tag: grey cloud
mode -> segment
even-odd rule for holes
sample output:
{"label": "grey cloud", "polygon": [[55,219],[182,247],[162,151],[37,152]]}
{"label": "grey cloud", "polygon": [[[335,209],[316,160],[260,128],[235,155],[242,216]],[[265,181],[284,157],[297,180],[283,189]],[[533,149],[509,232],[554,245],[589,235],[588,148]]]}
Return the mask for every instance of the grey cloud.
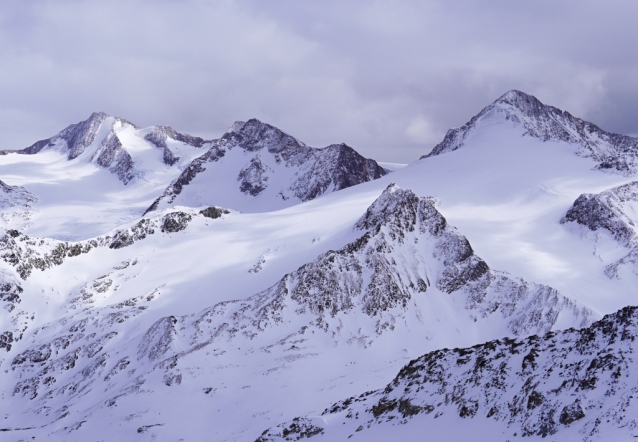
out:
{"label": "grey cloud", "polygon": [[168,124],[186,133],[217,138],[234,121],[255,117],[271,123],[316,147],[344,141],[366,155],[385,161],[411,162],[436,144],[450,127],[460,125],[507,90],[517,88],[610,130],[632,134],[638,133],[638,76],[638,49],[634,45],[638,32],[632,20],[638,15],[638,4],[630,1],[557,1],[515,2],[501,0],[452,2],[407,0],[302,2],[285,0],[257,1],[171,1],[167,0],[5,2],[0,12],[0,123],[3,148],[21,148],[99,110],[120,116],[141,125]]}

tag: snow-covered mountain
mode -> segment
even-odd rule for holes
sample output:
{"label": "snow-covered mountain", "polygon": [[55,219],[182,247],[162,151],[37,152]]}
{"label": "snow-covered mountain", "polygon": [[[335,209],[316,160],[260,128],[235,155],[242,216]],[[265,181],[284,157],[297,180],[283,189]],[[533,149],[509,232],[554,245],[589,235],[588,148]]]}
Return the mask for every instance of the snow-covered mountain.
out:
{"label": "snow-covered mountain", "polygon": [[[634,373],[629,371],[635,311],[628,308],[591,326],[604,315],[637,303],[635,265],[630,261],[636,242],[636,188],[631,168],[605,169],[595,151],[616,155],[620,150],[563,137],[553,123],[560,111],[546,107],[527,119],[523,104],[537,109],[535,98],[512,91],[476,117],[457,147],[388,172],[343,144],[315,150],[275,128],[254,120],[235,124],[222,138],[208,142],[159,126],[141,129],[113,117],[78,124],[27,152],[0,155],[2,213],[8,214],[0,236],[0,402],[3,406],[1,434],[12,439],[82,440],[193,440],[248,441],[284,438],[414,440],[424,432],[438,439],[514,440],[518,438],[576,441],[617,434],[620,439],[633,435],[629,404]],[[133,168],[115,168],[128,154]],[[423,380],[429,365],[441,376]],[[130,171],[128,185],[119,177],[121,169]]]}
{"label": "snow-covered mountain", "polygon": [[250,212],[267,211],[285,207],[383,176],[388,173],[374,161],[363,157],[346,145],[333,145],[323,149],[311,148],[272,126],[251,119],[248,123],[237,123],[219,140],[208,141],[176,131],[167,125],[141,128],[123,119],[100,112],[92,114],[89,119],[70,126],[51,138],[39,141],[20,151],[0,151],[0,175],[7,185],[19,185],[32,194],[34,198],[24,198],[20,205],[29,208],[14,216],[3,210],[1,215],[6,226],[19,227],[31,234],[69,240],[86,239],[103,233],[140,216],[147,210],[178,204],[196,207],[202,205],[218,205]]}
{"label": "snow-covered mountain", "polygon": [[[165,296],[166,284],[142,291],[129,289],[127,281],[145,271],[140,259],[152,248],[165,247],[172,237],[196,228],[195,239],[209,222],[213,229],[232,217],[243,216],[215,207],[199,210],[166,211],[104,236],[75,244],[35,239],[10,231],[2,238],[2,257],[26,282],[55,267],[63,269],[74,261],[95,262],[93,255],[116,255],[121,263],[78,287],[61,306],[65,311],[61,318],[38,328],[6,331],[6,345],[18,347],[7,361],[12,371],[3,379],[23,413],[14,417],[18,422],[25,419],[45,425],[71,415],[76,422],[66,428],[82,438],[91,433],[78,431],[83,426],[95,429],[94,421],[112,421],[110,406],[123,406],[129,415],[143,412],[129,396],[160,394],[164,388],[224,376],[224,366],[201,365],[213,351],[218,356],[233,349],[243,349],[247,359],[277,372],[281,359],[290,363],[310,357],[317,368],[331,365],[334,355],[356,346],[363,356],[378,346],[399,345],[409,349],[437,348],[442,343],[469,343],[504,335],[526,335],[569,326],[588,326],[593,313],[546,286],[530,283],[492,269],[474,253],[466,238],[457,232],[434,207],[433,201],[391,184],[349,229],[355,239],[336,250],[331,250],[288,274],[271,287],[245,299],[221,302],[197,312],[179,315],[174,306],[165,305],[166,314],[158,319],[151,306]],[[385,352],[371,357],[389,368],[397,355]],[[19,304],[12,318],[38,315]],[[288,367],[283,376],[303,376],[298,367]],[[411,344],[405,338],[412,335],[426,338]],[[274,395],[270,385],[263,385],[261,394]],[[167,403],[163,413],[174,412],[173,405]],[[185,412],[185,400],[173,402]],[[232,409],[233,404],[220,399],[219,404]],[[171,395],[191,394],[183,389]],[[173,426],[170,421],[161,421],[161,426]],[[259,400],[254,406],[265,412]]]}
{"label": "snow-covered mountain", "polygon": [[24,189],[32,196],[20,198],[22,202],[13,204],[28,208],[23,215],[10,216],[7,210],[2,211],[5,226],[17,228],[35,235],[75,240],[96,236],[132,219],[139,217],[144,210],[181,171],[190,161],[206,152],[207,141],[179,133],[167,126],[140,128],[126,120],[99,112],[91,115],[87,120],[69,126],[53,137],[39,141],[22,150],[0,152],[0,175],[6,184]]}
{"label": "snow-covered mountain", "polygon": [[279,209],[313,199],[326,193],[336,191],[379,178],[388,173],[373,160],[364,158],[346,144],[334,144],[322,149],[311,148],[293,137],[268,124],[253,119],[246,122],[237,122],[202,156],[194,160],[151,206],[148,211],[156,210],[173,205],[199,206],[216,204],[242,211],[266,211]]}
{"label": "snow-covered mountain", "polygon": [[638,307],[627,307],[583,329],[549,333],[524,339],[499,339],[469,348],[441,349],[410,361],[385,388],[363,393],[338,402],[329,407],[319,416],[297,418],[266,431],[256,440],[260,442],[295,441],[304,439],[337,441],[354,440],[376,441],[397,440],[421,440],[424,434],[436,440],[513,440],[519,437],[553,440],[588,441],[630,440],[638,436],[637,405],[634,395],[638,395],[638,374],[633,360],[638,336]]}
{"label": "snow-covered mountain", "polygon": [[590,158],[596,162],[599,169],[610,169],[628,176],[636,174],[638,170],[638,138],[607,132],[593,124],[573,116],[568,112],[543,104],[536,98],[520,91],[512,90],[503,95],[493,103],[485,108],[462,127],[450,129],[443,140],[428,154],[421,158],[425,158],[456,150],[464,146],[475,132],[495,118],[502,118],[522,127],[526,132],[522,135],[532,137],[545,141],[557,141],[577,145],[579,155]]}
{"label": "snow-covered mountain", "polygon": [[[57,150],[66,154],[69,161],[82,156],[84,160],[106,168],[120,179],[124,184],[128,184],[133,178],[144,178],[144,169],[139,166],[153,166],[147,163],[158,159],[158,155],[154,155],[142,151],[139,140],[135,140],[134,137],[141,137],[163,151],[161,158],[166,165],[173,166],[179,159],[179,152],[183,149],[184,145],[197,148],[204,146],[207,142],[200,138],[179,133],[167,126],[157,126],[144,130],[120,117],[113,117],[103,112],[92,113],[87,120],[69,126],[53,137],[39,141],[24,149],[15,151],[2,151],[5,155],[10,153],[29,155],[37,154],[44,149]],[[166,141],[172,142],[170,147]]]}

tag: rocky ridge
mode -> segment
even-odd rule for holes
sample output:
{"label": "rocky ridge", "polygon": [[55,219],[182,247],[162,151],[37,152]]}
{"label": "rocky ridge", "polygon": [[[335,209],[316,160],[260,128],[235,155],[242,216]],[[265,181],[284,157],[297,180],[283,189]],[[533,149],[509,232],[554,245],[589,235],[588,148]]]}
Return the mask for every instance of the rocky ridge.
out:
{"label": "rocky ridge", "polygon": [[578,154],[590,158],[598,163],[597,168],[603,170],[612,170],[628,176],[638,173],[638,138],[608,132],[593,124],[573,116],[567,112],[540,102],[537,98],[517,90],[513,90],[506,93],[490,105],[486,107],[463,126],[449,130],[443,140],[428,154],[421,157],[423,159],[460,149],[471,134],[479,129],[483,120],[499,116],[515,125],[521,125],[525,130],[524,136],[529,136],[546,141],[562,141],[578,146]]}
{"label": "rocky ridge", "polygon": [[0,260],[14,267],[21,279],[26,280],[35,269],[43,271],[54,266],[62,264],[66,259],[87,253],[98,247],[107,247],[111,249],[118,249],[129,246],[159,231],[163,233],[172,233],[184,230],[193,219],[198,216],[216,219],[230,213],[227,209],[214,207],[198,210],[189,208],[165,211],[146,218],[142,218],[128,227],[117,229],[102,236],[83,241],[73,242],[56,240],[49,238],[32,238],[14,229],[6,230],[0,238]]}
{"label": "rocky ridge", "polygon": [[[503,427],[503,434],[545,437],[570,432],[576,441],[604,440],[615,429],[617,436],[629,439],[635,436],[638,424],[635,418],[638,393],[637,375],[633,360],[638,334],[638,307],[627,307],[583,329],[562,331],[530,336],[524,339],[502,338],[469,348],[442,349],[426,354],[403,367],[392,382],[383,388],[346,399],[327,408],[320,417],[301,417],[267,430],[258,438],[258,442],[295,441],[313,437],[319,440],[344,440],[359,432],[374,432],[379,426],[390,427],[425,425],[431,420],[450,413],[469,421],[493,420]],[[426,420],[415,421],[416,416],[427,416]],[[465,425],[462,420],[455,425]]]}
{"label": "rocky ridge", "polygon": [[197,148],[201,148],[206,144],[211,142],[198,137],[196,137],[186,134],[180,133],[168,126],[154,126],[152,130],[143,137],[159,148],[163,149],[163,162],[171,167],[181,159],[171,150],[166,141],[170,139],[181,142],[187,145]]}

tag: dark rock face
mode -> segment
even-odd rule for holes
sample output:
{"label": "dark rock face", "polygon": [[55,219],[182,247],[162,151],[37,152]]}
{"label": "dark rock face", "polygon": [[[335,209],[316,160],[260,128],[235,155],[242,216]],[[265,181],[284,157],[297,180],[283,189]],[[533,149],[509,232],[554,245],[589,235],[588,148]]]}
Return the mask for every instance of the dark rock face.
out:
{"label": "dark rock face", "polygon": [[210,142],[201,138],[177,132],[172,127],[160,125],[161,126],[155,126],[152,131],[145,136],[145,139],[151,142],[161,148],[167,147],[166,140],[169,138],[189,145],[198,148],[202,148],[205,144]]}
{"label": "dark rock face", "polygon": [[10,351],[12,347],[12,343],[14,342],[13,335],[14,334],[10,331],[6,331],[1,334],[0,335],[0,350],[4,349],[8,352]]}
{"label": "dark rock face", "polygon": [[24,291],[20,284],[10,275],[4,272],[0,272],[0,305],[9,315],[12,321],[3,321],[2,327],[4,330],[0,332],[0,350],[4,349],[8,352],[11,351],[12,345],[15,341],[20,339],[24,330],[17,320],[16,308],[18,307],[22,300],[21,295]]}
{"label": "dark rock face", "polygon": [[330,145],[325,149],[329,151],[336,151],[336,162],[337,166],[333,168],[332,180],[337,190],[343,189],[372,180],[380,178],[386,174],[385,169],[381,168],[374,160],[364,158],[353,149],[345,144]]}
{"label": "dark rock face", "polygon": [[240,183],[240,191],[243,193],[256,196],[262,192],[266,188],[268,180],[267,167],[262,164],[258,156],[252,159],[247,167],[241,170],[237,179]]}
{"label": "dark rock face", "polygon": [[180,158],[180,157],[175,156],[171,150],[167,147],[165,147],[163,151],[163,162],[168,165],[172,166],[178,162]]}
{"label": "dark rock face", "polygon": [[573,403],[565,406],[561,412],[559,422],[564,425],[569,425],[585,417],[585,413],[581,406],[580,401],[576,401]]}
{"label": "dark rock face", "polygon": [[638,202],[638,182],[634,182],[607,190],[599,194],[581,194],[561,220],[561,225],[570,222],[576,222],[594,231],[601,229],[607,230],[613,237],[623,245],[628,246],[636,235],[635,231],[636,226],[626,207],[626,203]]}
{"label": "dark rock face", "polygon": [[303,201],[308,201],[330,191],[338,191],[355,185],[374,180],[386,175],[386,171],[379,166],[374,160],[364,158],[353,149],[345,144],[327,146],[329,147],[319,150],[320,154],[315,154],[313,159],[304,164],[304,172],[291,186],[294,195]]}
{"label": "dark rock face", "polygon": [[200,211],[199,213],[208,218],[215,219],[222,217],[222,215],[231,213],[229,211],[224,209],[212,206],[207,208]]}
{"label": "dark rock face", "polygon": [[116,231],[109,245],[109,248],[114,249],[118,249],[132,245],[134,242],[145,239],[147,235],[151,235],[155,233],[156,225],[148,219],[142,219],[135,225],[130,228]]}
{"label": "dark rock face", "polygon": [[534,97],[512,89],[483,110],[462,127],[449,130],[443,140],[428,154],[421,157],[421,159],[456,150],[464,145],[465,139],[475,130],[482,119],[497,114],[501,114],[513,123],[524,127],[526,131],[524,135],[547,141],[562,141],[580,146],[579,154],[593,159],[601,170],[612,169],[626,175],[632,175],[638,172],[638,138],[607,132],[593,124],[575,117],[567,112],[544,104]]}
{"label": "dark rock face", "polygon": [[[638,423],[636,416],[627,410],[636,404],[634,398],[638,391],[633,360],[638,334],[638,307],[627,307],[581,330],[574,329],[521,339],[504,338],[469,348],[436,350],[412,361],[402,368],[394,380],[383,389],[365,393],[334,404],[322,413],[333,426],[360,425],[358,431],[374,431],[375,426],[409,425],[413,416],[435,412],[435,418],[444,413],[455,413],[467,419],[492,419],[524,436],[548,436],[560,433],[566,426],[579,425],[578,440],[589,441],[592,436],[613,428],[625,428],[628,436]],[[293,430],[300,420],[294,420],[265,431],[258,440],[266,441],[301,440]],[[330,437],[330,428],[318,425],[315,432]]]}
{"label": "dark rock face", "polygon": [[638,203],[638,182],[632,182],[627,184],[606,190],[598,194],[584,194],[580,195],[561,220],[561,224],[566,224],[574,222],[587,228],[592,232],[604,231],[622,246],[629,249],[627,255],[620,259],[607,265],[604,272],[609,278],[620,279],[623,268],[634,268],[638,263],[638,236],[636,232],[636,218],[634,205]]}
{"label": "dark rock face", "polygon": [[186,134],[179,133],[169,126],[155,126],[144,138],[152,143],[159,148],[163,149],[163,160],[165,164],[171,166],[178,162],[180,158],[178,157],[171,151],[166,142],[168,138],[178,141],[197,148],[202,148],[205,144],[210,142],[198,137],[191,136]]}
{"label": "dark rock face", "polygon": [[98,246],[97,240],[90,240],[79,243],[71,243],[48,239],[42,239],[36,240],[29,237],[14,230],[10,230],[4,235],[0,237],[0,259],[15,267],[18,274],[22,279],[27,279],[31,273],[33,269],[44,270],[59,265],[68,257],[76,256],[82,253],[87,253],[93,248]]}
{"label": "dark rock face", "polygon": [[[323,149],[315,149],[307,146],[293,137],[268,124],[253,119],[246,122],[236,122],[231,129],[218,140],[212,142],[212,146],[206,154],[193,161],[184,171],[149,208],[147,212],[158,209],[160,202],[170,206],[194,178],[211,167],[232,149],[241,149],[248,153],[249,160],[239,173],[237,180],[241,192],[253,196],[260,195],[268,186],[270,178],[278,172],[263,163],[266,155],[274,156],[276,164],[296,171],[294,177],[281,194],[284,199],[294,196],[301,201],[308,201],[328,192],[339,190],[382,177],[387,173],[373,160],[364,158],[353,149],[343,144],[329,146]],[[284,193],[291,194],[284,197]]]}
{"label": "dark rock face", "polygon": [[[323,428],[314,425],[310,419],[304,418],[295,418],[289,426],[282,429],[280,436],[285,440],[294,440],[294,441],[319,435],[323,433]],[[268,433],[268,429],[254,442],[269,442],[274,440]]]}
{"label": "dark rock face", "polygon": [[159,319],[153,326],[152,325],[143,337],[138,347],[138,360],[146,358],[151,361],[155,361],[162,356],[169,350],[176,332],[175,327],[177,320],[174,316]]}
{"label": "dark rock face", "polygon": [[101,166],[107,168],[119,178],[124,184],[128,184],[134,176],[133,160],[130,155],[123,147],[118,137],[114,132],[110,132],[104,139],[92,158]]}
{"label": "dark rock face", "polygon": [[270,125],[261,122],[255,119],[252,119],[246,122],[236,122],[230,130],[224,134],[220,140],[222,145],[239,146],[245,150],[251,152],[255,152],[265,148],[271,153],[280,153],[285,157],[289,156],[300,150],[305,151],[309,148],[304,144],[293,137]]}
{"label": "dark rock face", "polygon": [[168,214],[163,217],[162,222],[161,228],[162,232],[170,232],[168,233],[176,232],[184,230],[192,219],[192,215],[187,214],[183,212],[173,212]]}

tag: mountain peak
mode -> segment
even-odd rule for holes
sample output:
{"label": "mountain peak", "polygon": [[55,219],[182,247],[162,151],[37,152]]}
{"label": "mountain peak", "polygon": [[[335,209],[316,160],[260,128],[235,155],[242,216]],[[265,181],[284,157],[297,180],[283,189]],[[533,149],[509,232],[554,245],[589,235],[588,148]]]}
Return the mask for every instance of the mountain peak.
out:
{"label": "mountain peak", "polygon": [[103,121],[105,119],[109,117],[111,117],[111,115],[101,111],[97,111],[99,112],[93,112],[87,120],[88,121],[89,120],[93,121],[94,120],[99,120]]}
{"label": "mountain peak", "polygon": [[248,151],[258,151],[265,147],[272,153],[276,153],[290,149],[307,149],[306,145],[290,135],[273,126],[253,118],[245,122],[240,121],[236,121],[226,133],[222,136],[221,140],[225,143],[231,146],[238,146]]}
{"label": "mountain peak", "polygon": [[598,163],[597,169],[613,169],[625,175],[632,175],[638,173],[638,158],[633,154],[638,148],[638,139],[605,131],[593,124],[573,116],[568,112],[543,103],[535,97],[517,90],[510,90],[482,110],[462,127],[449,130],[444,139],[428,154],[421,157],[422,159],[457,150],[463,146],[470,135],[493,126],[482,124],[488,120],[501,119],[524,129],[523,135],[539,139],[543,142],[550,141],[567,143],[578,146],[578,155],[591,158]]}
{"label": "mountain peak", "polygon": [[505,93],[495,101],[495,103],[500,102],[505,102],[510,103],[522,101],[536,101],[541,102],[534,96],[526,93],[519,90],[514,89]]}
{"label": "mountain peak", "polygon": [[532,118],[540,118],[538,117],[551,118],[551,113],[558,113],[562,115],[563,111],[548,105],[546,105],[534,96],[518,90],[510,90],[497,99],[487,108],[492,108],[496,106],[510,108],[510,112],[513,107],[523,115]]}

